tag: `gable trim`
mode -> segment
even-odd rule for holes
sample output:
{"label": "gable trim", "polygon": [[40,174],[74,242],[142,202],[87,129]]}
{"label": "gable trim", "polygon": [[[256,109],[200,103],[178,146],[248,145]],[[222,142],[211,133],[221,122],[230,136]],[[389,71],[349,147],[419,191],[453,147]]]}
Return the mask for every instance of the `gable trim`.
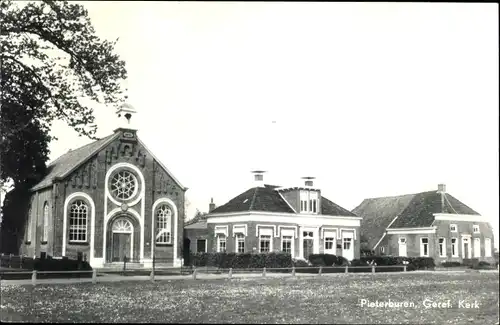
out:
{"label": "gable trim", "polygon": [[295,209],[293,207],[284,197],[279,191],[276,191],[280,196],[283,200],[283,201],[287,203],[287,204],[291,209],[294,213],[297,213]]}
{"label": "gable trim", "polygon": [[387,232],[387,230],[395,221],[399,216],[398,214],[390,223],[386,228],[386,229],[380,239],[373,248],[373,250],[375,250],[381,242],[385,236]]}
{"label": "gable trim", "polygon": [[321,214],[300,214],[281,212],[276,212],[254,211],[240,211],[238,212],[217,213],[209,214],[207,220],[211,218],[218,217],[226,217],[241,216],[245,216],[251,214],[255,215],[270,216],[293,217],[298,219],[296,220],[302,219],[306,219],[329,218],[341,219],[354,220],[362,220],[362,217],[352,216],[340,216]]}
{"label": "gable trim", "polygon": [[489,222],[488,218],[484,216],[480,215],[456,214],[438,213],[433,214],[436,220],[449,221],[460,221],[479,222]]}
{"label": "gable trim", "polygon": [[[101,150],[110,143],[116,139],[119,135],[118,133],[112,136],[98,147],[85,158],[83,159],[79,162],[72,168],[65,173],[61,175],[57,176],[50,180],[50,181],[51,182],[46,185],[42,186],[35,186],[30,189],[31,192],[43,189],[47,187],[52,186],[55,180],[61,180],[65,178],[76,170],[89,160],[98,152]],[[61,156],[56,159],[58,159],[63,156],[61,154]],[[80,148],[75,149],[76,150]],[[98,141],[100,140],[95,140]],[[54,162],[56,161],[55,159]]]}
{"label": "gable trim", "polygon": [[166,167],[154,154],[140,139],[141,138],[137,137],[139,145],[140,143],[152,157],[160,166],[172,179],[183,191],[187,191],[189,189],[188,188],[182,185],[175,177]]}
{"label": "gable trim", "polygon": [[387,233],[388,235],[395,234],[432,234],[436,233],[436,228],[438,227],[420,227],[416,228],[399,228],[387,229]]}

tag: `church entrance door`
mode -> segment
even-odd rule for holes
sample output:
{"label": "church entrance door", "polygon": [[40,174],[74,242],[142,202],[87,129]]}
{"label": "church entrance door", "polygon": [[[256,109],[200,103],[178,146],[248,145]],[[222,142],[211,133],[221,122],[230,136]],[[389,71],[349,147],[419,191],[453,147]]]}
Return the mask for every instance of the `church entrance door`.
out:
{"label": "church entrance door", "polygon": [[113,262],[123,262],[126,256],[128,262],[133,259],[133,225],[128,219],[124,218],[119,218],[113,223],[112,232],[112,254],[111,258]]}

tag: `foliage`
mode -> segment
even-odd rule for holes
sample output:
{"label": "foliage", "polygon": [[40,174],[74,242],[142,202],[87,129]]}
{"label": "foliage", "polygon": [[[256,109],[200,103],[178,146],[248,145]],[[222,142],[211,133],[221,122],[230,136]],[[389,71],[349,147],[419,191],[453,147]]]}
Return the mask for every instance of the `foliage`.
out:
{"label": "foliage", "polygon": [[205,266],[223,268],[261,268],[265,267],[270,268],[275,268],[292,267],[292,259],[290,254],[282,253],[273,253],[275,252],[258,254],[244,253],[240,254],[232,253],[214,253],[211,252],[207,253],[193,253],[190,259],[193,266],[201,267]]}
{"label": "foliage", "polygon": [[49,133],[53,120],[63,120],[81,135],[94,137],[96,130],[92,108],[82,103],[82,98],[105,104],[121,102],[122,98],[120,81],[126,78],[125,63],[113,52],[116,42],[103,41],[97,36],[85,9],[80,5],[63,1],[41,1],[24,3],[6,0],[0,3],[1,27],[0,25],[1,47],[0,56],[2,64],[1,75],[1,113],[0,126],[1,138],[0,147],[2,157],[1,161],[0,180],[13,179],[16,187],[22,185],[28,186],[36,180],[36,176],[44,173],[44,166],[48,156],[48,144],[52,138]]}
{"label": "foliage", "polygon": [[349,265],[349,261],[343,257],[342,256],[338,256],[331,254],[312,254],[309,256],[309,260],[313,266],[342,266]]}
{"label": "foliage", "polygon": [[[82,136],[94,137],[97,128],[94,122],[93,108],[85,103],[119,104],[123,98],[121,83],[126,77],[125,63],[113,52],[116,42],[103,41],[97,36],[85,9],[80,5],[66,1],[56,1],[18,2],[10,0],[3,0],[0,4],[0,59],[2,63],[0,83],[1,104],[0,113],[0,183],[11,179],[16,189],[23,195],[46,173],[46,163],[48,159],[50,141],[54,139],[49,133],[54,120],[61,120],[65,122]],[[23,220],[12,220],[25,215],[12,212],[19,207],[7,207],[15,201],[6,199],[2,221],[2,246],[12,250],[11,246],[16,246],[15,237],[21,233],[24,226]]]}
{"label": "foliage", "polygon": [[435,264],[434,259],[430,257],[411,257],[389,256],[373,256],[371,257],[361,257],[360,260],[366,262],[371,265],[371,264],[381,266],[401,265],[405,264],[408,265],[407,270],[411,270],[416,269],[418,270],[423,269],[435,269]]}

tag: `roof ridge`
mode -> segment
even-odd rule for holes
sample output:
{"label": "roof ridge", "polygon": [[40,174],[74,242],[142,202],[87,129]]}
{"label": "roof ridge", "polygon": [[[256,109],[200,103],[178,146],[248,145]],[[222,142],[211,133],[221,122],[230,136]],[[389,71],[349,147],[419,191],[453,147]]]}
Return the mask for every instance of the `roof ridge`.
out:
{"label": "roof ridge", "polygon": [[97,142],[107,138],[113,135],[114,134],[111,134],[104,137],[93,141],[89,143],[75,149],[70,149],[65,153],[56,158],[55,160],[50,163],[47,167],[49,167],[65,156],[76,151],[83,149]]}
{"label": "roof ridge", "polygon": [[249,207],[249,211],[251,211],[253,209],[253,205],[254,205],[257,194],[259,187],[255,187],[254,190],[255,190],[253,195],[252,200]]}

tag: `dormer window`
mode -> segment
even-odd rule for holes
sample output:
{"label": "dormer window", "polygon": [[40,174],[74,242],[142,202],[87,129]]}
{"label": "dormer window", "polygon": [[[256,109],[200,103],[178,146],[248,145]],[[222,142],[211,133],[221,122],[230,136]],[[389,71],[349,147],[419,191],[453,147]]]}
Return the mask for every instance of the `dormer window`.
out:
{"label": "dormer window", "polygon": [[319,196],[317,191],[309,191],[303,190],[301,191],[300,192],[300,212],[303,213],[318,213],[319,209]]}
{"label": "dormer window", "polygon": [[477,225],[473,225],[473,233],[480,233],[479,226]]}

